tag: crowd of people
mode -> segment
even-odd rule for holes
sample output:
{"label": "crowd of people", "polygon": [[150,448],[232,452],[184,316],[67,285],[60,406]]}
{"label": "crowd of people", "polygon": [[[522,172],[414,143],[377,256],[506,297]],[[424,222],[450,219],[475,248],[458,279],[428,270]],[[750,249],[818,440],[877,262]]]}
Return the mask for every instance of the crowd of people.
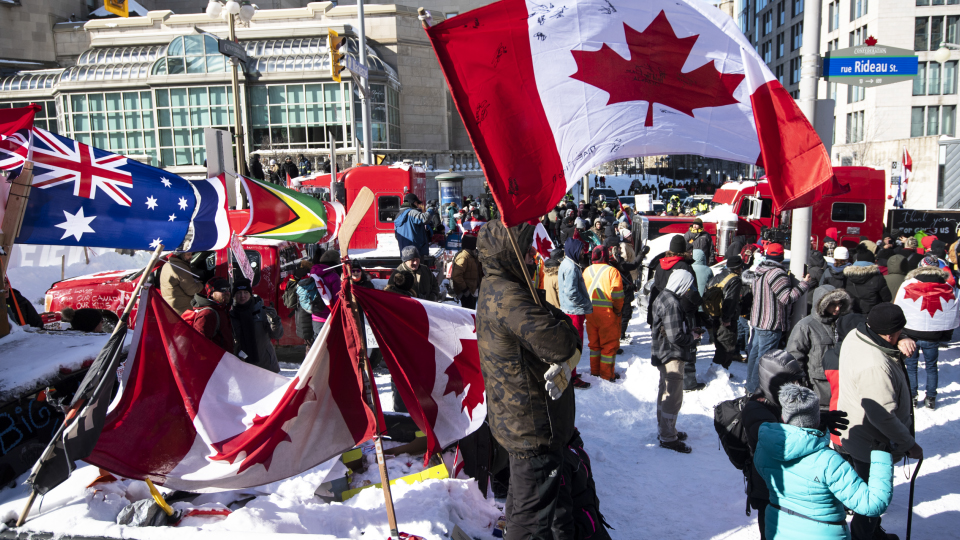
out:
{"label": "crowd of people", "polygon": [[[278,185],[286,185],[288,176],[290,179],[310,175],[313,171],[313,162],[302,154],[298,154],[296,162],[291,155],[285,156],[279,164],[276,159],[270,159],[265,169],[260,154],[252,154],[247,166],[249,175],[255,179],[272,183]],[[331,173],[331,167],[329,158],[325,158],[317,164],[317,172],[324,173]]]}

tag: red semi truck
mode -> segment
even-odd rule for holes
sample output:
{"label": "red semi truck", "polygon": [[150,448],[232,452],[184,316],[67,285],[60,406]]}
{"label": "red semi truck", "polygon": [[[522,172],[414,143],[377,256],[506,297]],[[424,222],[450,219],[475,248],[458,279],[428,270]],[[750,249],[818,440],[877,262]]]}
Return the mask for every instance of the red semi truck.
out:
{"label": "red semi truck", "polygon": [[[839,244],[853,248],[859,244],[861,234],[873,240],[880,238],[883,232],[885,212],[885,179],[883,171],[865,167],[835,167],[834,171],[840,183],[848,185],[851,189],[845,194],[823,198],[814,203],[811,234],[816,240],[817,247],[821,248],[826,231],[831,228],[837,228]],[[737,228],[735,234],[760,239],[766,230],[789,229],[791,212],[780,212],[775,208],[768,181],[762,178],[758,181],[731,182],[723,185],[714,194],[712,202],[729,206],[722,209],[717,209],[703,216],[704,229],[713,236],[716,245],[717,221],[721,213],[731,213],[737,216]],[[649,216],[648,235],[651,239],[667,234],[685,234],[696,217],[688,216]]]}

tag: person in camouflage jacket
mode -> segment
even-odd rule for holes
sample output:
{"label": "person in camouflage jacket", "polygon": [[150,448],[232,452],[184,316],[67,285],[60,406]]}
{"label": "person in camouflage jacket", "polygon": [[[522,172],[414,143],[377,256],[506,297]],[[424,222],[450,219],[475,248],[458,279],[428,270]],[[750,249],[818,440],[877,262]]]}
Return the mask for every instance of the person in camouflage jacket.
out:
{"label": "person in camouflage jacket", "polygon": [[[556,401],[549,396],[544,375],[552,365],[580,357],[582,344],[568,317],[542,299],[539,305],[525,282],[521,265],[511,245],[508,232],[500,220],[492,220],[480,230],[477,245],[485,276],[481,282],[476,313],[477,340],[488,405],[488,421],[494,437],[508,451],[511,477],[505,513],[507,524],[505,539],[534,538],[553,538],[553,527],[562,530],[573,527],[573,523],[554,523],[555,514],[570,516],[570,512],[556,513],[561,487],[562,450],[574,434],[575,404],[573,386],[569,384]],[[534,227],[525,223],[515,228],[521,253],[526,254],[528,267],[532,265]]]}

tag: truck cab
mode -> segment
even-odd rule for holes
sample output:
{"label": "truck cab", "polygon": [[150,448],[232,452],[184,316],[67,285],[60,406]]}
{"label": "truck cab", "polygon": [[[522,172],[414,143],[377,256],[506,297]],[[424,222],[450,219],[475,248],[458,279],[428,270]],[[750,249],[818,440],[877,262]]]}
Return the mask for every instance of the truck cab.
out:
{"label": "truck cab", "polygon": [[[758,181],[728,182],[718,188],[711,201],[713,211],[700,216],[649,216],[649,235],[651,239],[667,234],[684,234],[698,217],[704,222],[704,230],[716,238],[718,221],[723,215],[736,214],[738,223],[735,234],[756,241],[765,237],[785,242],[789,235],[792,211],[781,212],[774,204],[768,180],[764,177]],[[885,210],[885,179],[883,171],[867,167],[835,167],[834,171],[840,184],[850,186],[848,193],[822,198],[814,203],[811,233],[817,249],[822,248],[827,229],[837,228],[838,244],[854,249],[860,242],[861,234],[875,240],[882,235]],[[718,259],[724,255],[718,252]]]}

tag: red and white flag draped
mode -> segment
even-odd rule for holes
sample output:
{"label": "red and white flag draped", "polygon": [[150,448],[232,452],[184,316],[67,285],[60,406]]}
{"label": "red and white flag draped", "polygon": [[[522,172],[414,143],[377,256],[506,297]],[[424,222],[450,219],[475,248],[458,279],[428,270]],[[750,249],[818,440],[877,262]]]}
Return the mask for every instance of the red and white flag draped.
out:
{"label": "red and white flag draped", "polygon": [[425,301],[376,290],[354,288],[356,298],[375,336],[394,383],[413,420],[427,436],[428,446],[425,461],[446,446],[474,432],[486,418],[486,401],[477,345],[474,311],[451,305]]}
{"label": "red and white flag draped", "polygon": [[343,319],[351,316],[339,301],[295,377],[291,379],[246,363],[216,346],[181,320],[154,288],[147,288],[140,300],[134,347],[121,369],[121,386],[107,414],[106,423],[96,447],[86,461],[117,474],[136,479],[148,478],[171,489],[206,492],[238,489],[265,484],[301,473],[374,436],[374,414],[364,401],[362,380],[356,362],[355,341],[344,338]]}
{"label": "red and white flag draped", "polygon": [[537,220],[530,223],[531,225],[535,225],[534,240],[533,245],[537,250],[541,257],[545,259],[549,258],[551,253],[555,248],[555,246],[544,226],[539,220]]}
{"label": "red and white flag draped", "polygon": [[960,311],[958,307],[957,290],[949,283],[942,284],[918,281],[915,277],[904,281],[897,294],[894,303],[902,309],[907,321],[907,328],[917,331],[930,332],[952,330],[960,326]]}
{"label": "red and white flag draped", "polygon": [[732,20],[709,3],[698,0],[572,0],[552,3],[529,0],[503,0],[441,22],[427,31],[505,223],[511,226],[549,212],[572,185],[595,167],[616,159],[645,155],[690,154],[764,165],[777,208],[788,209],[808,205],[819,196],[843,190],[836,182],[826,150],[811,125]]}

